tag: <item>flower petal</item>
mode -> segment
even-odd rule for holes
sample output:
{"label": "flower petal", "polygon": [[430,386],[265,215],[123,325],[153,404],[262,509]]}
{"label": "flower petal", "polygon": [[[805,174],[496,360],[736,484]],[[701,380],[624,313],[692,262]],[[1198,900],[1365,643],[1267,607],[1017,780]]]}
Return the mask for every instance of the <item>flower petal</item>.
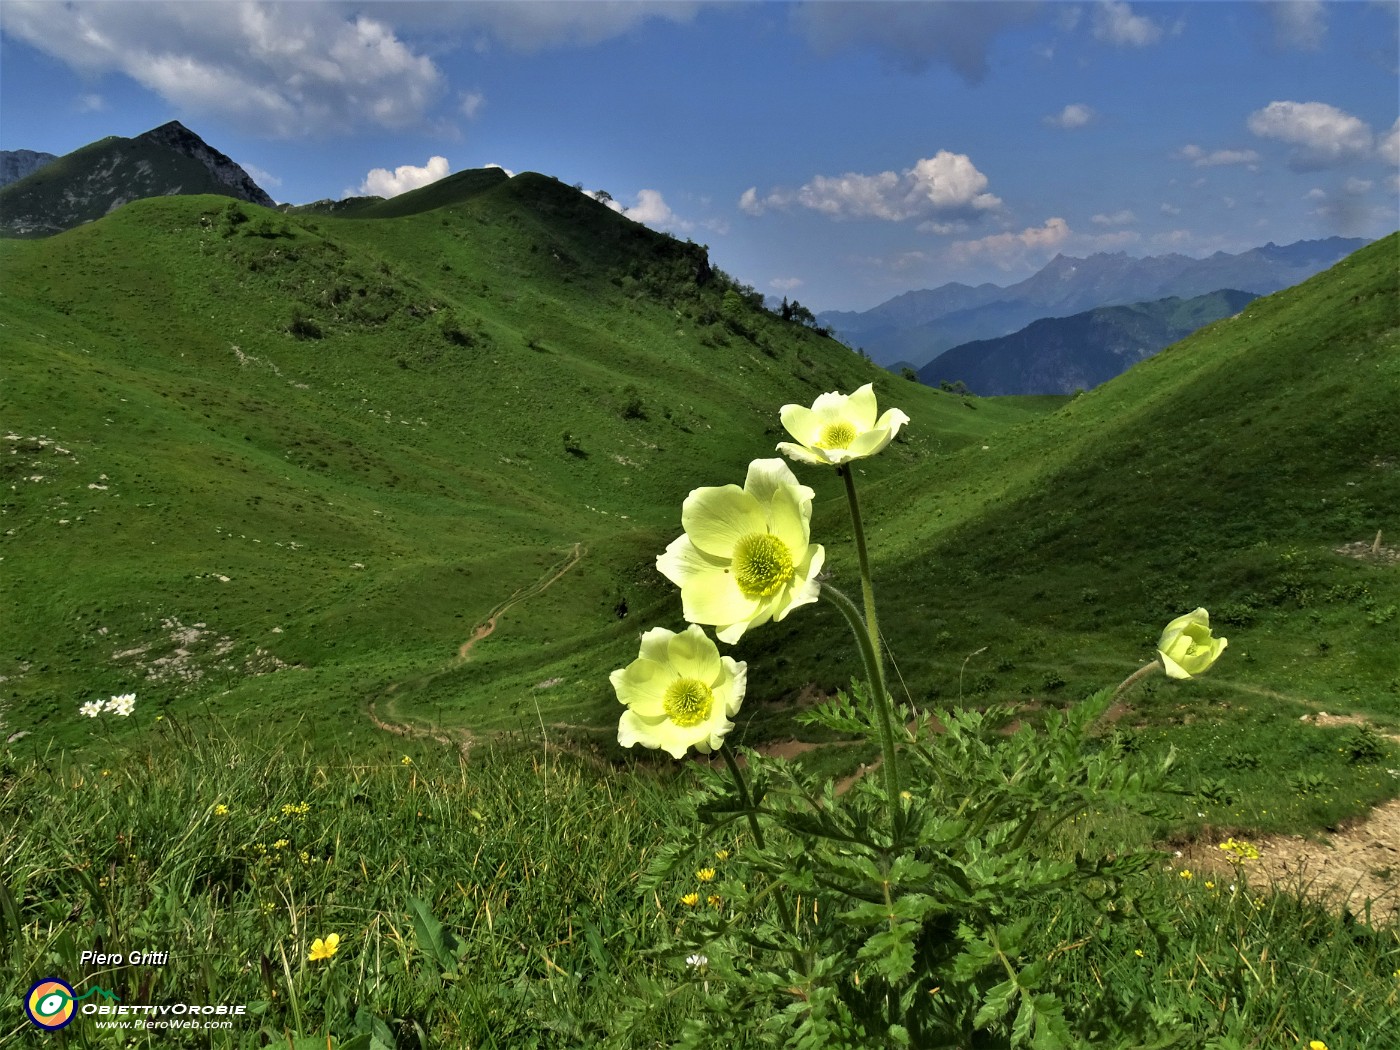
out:
{"label": "flower petal", "polygon": [[682,511],[682,525],[694,545],[707,554],[721,558],[730,558],[738,541],[750,533],[763,531],[764,525],[762,511],[753,495],[735,485],[697,488],[685,500]]}
{"label": "flower petal", "polygon": [[731,717],[737,713],[746,692],[747,680],[747,662],[737,661],[725,655],[721,660],[722,668],[720,680],[711,686],[716,698],[720,703],[726,715]]}
{"label": "flower petal", "polygon": [[[760,504],[770,504],[776,493],[788,488],[795,490],[798,500],[810,504],[816,493],[810,487],[800,484],[788,465],[780,457],[750,461],[743,489]],[[767,522],[762,522],[757,531],[762,531]]]}
{"label": "flower petal", "polygon": [[668,644],[669,669],[675,677],[693,678],[708,684],[714,681],[722,672],[722,665],[718,651],[715,645],[698,625],[692,624],[684,631],[673,635]]}
{"label": "flower petal", "polygon": [[877,410],[876,396],[871,383],[867,383],[849,396],[845,407],[844,418],[855,425],[858,432],[871,429],[875,425]]}
{"label": "flower petal", "polygon": [[875,424],[874,429],[881,430],[888,430],[892,439],[897,434],[900,427],[910,422],[909,416],[901,410],[894,407],[886,411]]}
{"label": "flower petal", "polygon": [[827,450],[810,449],[796,444],[783,442],[777,445],[776,449],[790,458],[810,465],[821,466],[831,465],[833,460],[828,457]]}
{"label": "flower petal", "polygon": [[656,562],[658,571],[676,585],[684,588],[689,580],[697,576],[723,570],[729,565],[729,559],[714,558],[707,555],[695,546],[688,535],[683,534],[672,541],[663,554],[657,557]]}
{"label": "flower petal", "polygon": [[788,404],[780,408],[780,420],[787,431],[794,439],[804,445],[810,445],[819,440],[823,424],[811,408],[795,404]]}
{"label": "flower petal", "polygon": [[665,690],[676,677],[666,665],[649,659],[639,658],[624,668],[613,671],[609,679],[620,702],[639,715],[650,718],[663,717],[665,713]]}
{"label": "flower petal", "polygon": [[747,597],[740,589],[734,575],[726,568],[692,576],[682,587],[683,614],[686,620],[695,624],[726,625],[751,618],[760,606],[759,600]]}

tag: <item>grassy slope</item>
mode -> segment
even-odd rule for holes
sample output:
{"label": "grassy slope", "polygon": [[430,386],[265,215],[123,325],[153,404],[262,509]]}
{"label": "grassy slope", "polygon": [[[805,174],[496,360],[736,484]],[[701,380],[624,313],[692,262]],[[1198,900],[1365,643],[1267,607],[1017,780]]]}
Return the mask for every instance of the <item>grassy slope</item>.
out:
{"label": "grassy slope", "polygon": [[[891,516],[884,553],[892,577],[917,585],[938,579],[936,617],[951,638],[936,654],[914,645],[908,661],[940,666],[946,683],[967,653],[989,642],[994,648],[972,666],[1022,659],[1026,667],[996,674],[995,688],[1024,692],[1042,671],[1070,662],[1070,681],[1103,682],[1150,654],[1149,644],[1170,614],[1204,604],[1235,642],[1236,675],[1256,687],[1359,705],[1379,715],[1400,716],[1400,647],[1381,644],[1395,637],[1400,590],[1395,569],[1334,554],[1343,544],[1400,533],[1400,432],[1393,419],[1400,388],[1400,325],[1393,235],[1296,288],[1257,301],[1239,318],[1219,322],[1037,422],[1013,429],[983,448],[965,447],[937,466],[889,477],[887,501],[904,508]],[[906,600],[904,622],[924,603],[936,610],[926,591]],[[995,646],[1012,638],[1041,656]]]}
{"label": "grassy slope", "polygon": [[[546,697],[551,722],[611,718],[605,671],[633,654],[637,633],[660,622],[678,626],[678,602],[650,568],[655,554],[678,530],[679,504],[692,486],[740,480],[748,459],[772,452],[778,405],[871,380],[925,422],[892,457],[910,464],[1035,414],[1039,406],[967,411],[958,400],[888,377],[839,345],[732,302],[727,313],[717,283],[696,287],[697,249],[653,234],[552,180],[524,175],[439,209],[385,221],[278,215],[220,198],[173,198],[136,202],[102,221],[48,240],[0,245],[6,278],[0,322],[6,325],[4,559],[7,727],[74,742],[89,732],[74,716],[80,701],[135,689],[144,709],[205,701],[215,710],[273,721],[312,711],[347,729],[365,725],[356,710],[394,684],[397,709],[483,725],[511,724],[537,682],[563,679]],[[476,622],[556,567],[576,543],[586,557],[550,590],[512,608],[466,666],[453,668],[453,656]],[[613,610],[625,598],[633,615],[620,622]]]}

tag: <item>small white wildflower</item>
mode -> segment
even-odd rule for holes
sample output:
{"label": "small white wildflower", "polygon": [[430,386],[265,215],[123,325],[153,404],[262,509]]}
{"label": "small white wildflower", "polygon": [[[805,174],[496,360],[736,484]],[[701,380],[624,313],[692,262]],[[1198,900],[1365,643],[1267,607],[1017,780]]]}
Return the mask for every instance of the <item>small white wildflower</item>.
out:
{"label": "small white wildflower", "polygon": [[98,717],[102,711],[104,706],[102,701],[90,701],[83,704],[80,708],[80,714],[92,718]]}
{"label": "small white wildflower", "polygon": [[708,957],[702,954],[692,954],[686,958],[686,964],[691,967],[698,968],[704,967],[708,965]]}
{"label": "small white wildflower", "polygon": [[120,716],[128,716],[133,712],[136,698],[134,693],[114,696],[105,703],[104,709]]}

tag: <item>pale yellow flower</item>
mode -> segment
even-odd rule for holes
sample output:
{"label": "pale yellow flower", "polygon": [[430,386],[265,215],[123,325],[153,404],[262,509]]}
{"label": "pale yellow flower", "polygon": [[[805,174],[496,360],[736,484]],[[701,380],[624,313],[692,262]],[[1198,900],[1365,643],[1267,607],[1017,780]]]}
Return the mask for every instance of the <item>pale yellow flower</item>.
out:
{"label": "pale yellow flower", "polygon": [[1226,638],[1212,638],[1209,623],[1209,615],[1206,609],[1198,608],[1192,612],[1176,618],[1167,625],[1158,641],[1158,653],[1167,676],[1178,679],[1188,679],[1207,670],[1225,649],[1228,643]]}
{"label": "pale yellow flower", "polygon": [[308,957],[310,962],[328,960],[337,953],[340,938],[338,934],[333,933],[324,939],[316,938],[313,942]]}
{"label": "pale yellow flower", "polygon": [[794,460],[814,465],[837,465],[876,454],[888,445],[909,417],[900,409],[889,409],[876,420],[877,407],[873,384],[866,384],[850,395],[833,392],[820,394],[810,408],[795,404],[784,405],[780,411],[780,420],[798,444],[781,442],[776,448]]}
{"label": "pale yellow flower", "polygon": [[618,741],[625,748],[639,743],[646,747],[663,749],[679,760],[692,747],[704,754],[722,745],[724,736],[735,727],[730,718],[738,711],[745,693],[747,664],[720,655],[714,642],[694,624],[679,634],[663,628],[650,629],[642,636],[639,657],[626,667],[614,670],[609,678],[621,703],[628,707],[619,720]]}
{"label": "pale yellow flower", "polygon": [[729,644],[737,643],[748,628],[785,617],[793,608],[817,601],[821,587],[815,580],[824,562],[824,547],[809,542],[813,490],[798,483],[790,468],[780,459],[751,461],[743,489],[735,485],[695,488],[683,503],[682,522],[685,531],[657,559],[658,570],[680,588],[686,621],[717,626],[717,638]]}

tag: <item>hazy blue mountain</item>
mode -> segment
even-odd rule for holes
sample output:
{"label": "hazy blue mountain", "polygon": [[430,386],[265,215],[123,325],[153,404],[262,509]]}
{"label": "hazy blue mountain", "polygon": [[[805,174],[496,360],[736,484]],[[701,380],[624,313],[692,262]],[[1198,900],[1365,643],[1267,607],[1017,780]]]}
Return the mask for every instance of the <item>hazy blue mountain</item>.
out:
{"label": "hazy blue mountain", "polygon": [[22,149],[0,151],[0,187],[8,185],[33,173],[58,158],[53,154]]}
{"label": "hazy blue mountain", "polygon": [[1186,299],[1175,297],[1124,306],[1101,307],[1066,317],[1039,319],[1018,332],[994,339],[974,341],[952,348],[918,370],[920,380],[931,385],[960,381],[978,395],[1073,393],[1077,389],[1090,389],[1124,372],[1133,365],[1208,324],[1236,314],[1257,295],[1230,289]]}
{"label": "hazy blue mountain", "polygon": [[271,208],[276,204],[239,165],[178,122],[171,122],[132,138],[108,137],[53,160],[0,190],[0,233],[12,236],[46,236],[101,217],[132,200],[168,195],[219,194]]}
{"label": "hazy blue mountain", "polygon": [[1272,243],[1233,255],[1221,251],[1201,260],[1178,254],[1133,258],[1123,253],[1098,253],[1082,259],[1059,254],[1033,276],[1010,286],[950,284],[934,289],[907,292],[865,312],[824,312],[817,317],[845,341],[866,351],[876,362],[887,366],[901,359],[921,366],[949,349],[971,341],[996,338],[1016,332],[1033,321],[1044,317],[1065,317],[1101,306],[1126,305],[1171,297],[1192,298],[1227,287],[1263,295],[1297,284],[1367,244],[1365,239],[1333,238],[1279,246]]}

